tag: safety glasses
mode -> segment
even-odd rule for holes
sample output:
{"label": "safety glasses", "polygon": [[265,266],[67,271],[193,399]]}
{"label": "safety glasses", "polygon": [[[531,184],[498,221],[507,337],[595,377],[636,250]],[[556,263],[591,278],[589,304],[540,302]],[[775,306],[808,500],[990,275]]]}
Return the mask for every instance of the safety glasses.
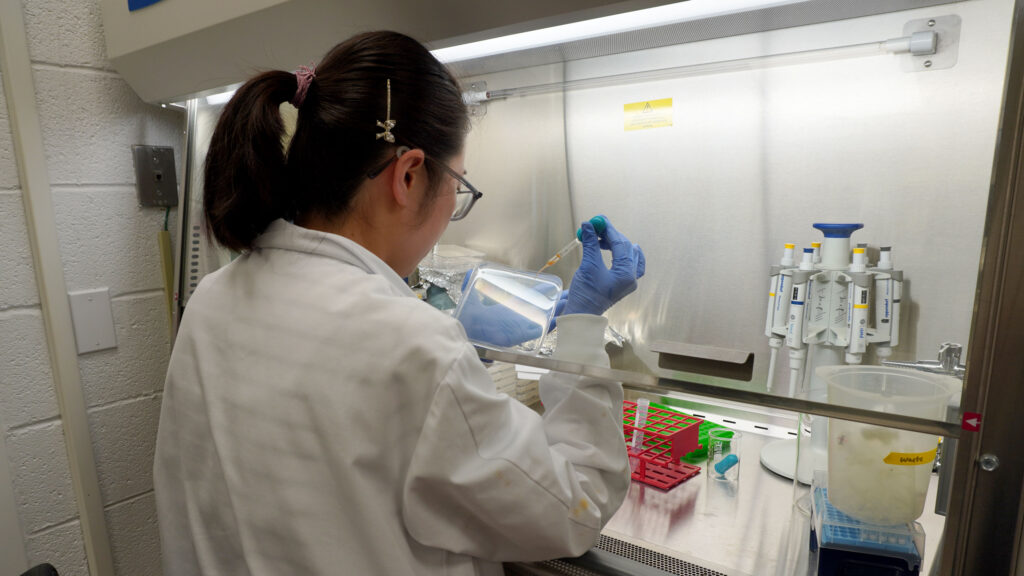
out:
{"label": "safety glasses", "polygon": [[[435,159],[429,155],[425,155],[426,159],[435,163],[460,184],[456,192],[456,202],[450,221],[457,221],[467,216],[476,202],[484,194],[467,181],[464,176],[460,174],[443,162]],[[397,155],[366,174],[369,179],[374,179],[388,167],[398,157]]]}

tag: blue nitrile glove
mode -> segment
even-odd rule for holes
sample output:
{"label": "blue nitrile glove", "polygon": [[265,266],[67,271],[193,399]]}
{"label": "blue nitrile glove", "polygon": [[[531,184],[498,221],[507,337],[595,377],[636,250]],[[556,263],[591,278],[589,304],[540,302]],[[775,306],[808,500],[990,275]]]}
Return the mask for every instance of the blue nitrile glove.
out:
{"label": "blue nitrile glove", "polygon": [[[581,263],[573,278],[563,313],[568,314],[582,313],[600,315],[621,299],[636,289],[637,280],[645,274],[645,258],[642,250],[614,228],[609,220],[602,216],[607,224],[603,238],[599,238],[590,220],[581,223],[582,234],[583,254]],[[601,254],[601,249],[610,250],[612,254],[612,264],[611,269],[606,268]]]}
{"label": "blue nitrile glove", "polygon": [[560,297],[555,306],[555,313],[549,325],[548,330],[550,332],[556,328],[557,317],[563,314],[565,306],[566,306],[569,292],[568,290],[563,290],[560,295]]}
{"label": "blue nitrile glove", "polygon": [[[479,343],[502,347],[511,347],[541,337],[541,325],[529,321],[518,313],[501,304],[477,294],[470,296],[464,291],[472,273],[467,273],[462,284],[463,298],[468,298],[462,308],[459,318],[470,340]],[[556,306],[556,312],[563,303],[561,300]]]}
{"label": "blue nitrile glove", "polygon": [[489,304],[482,301],[480,295],[474,295],[466,302],[461,311],[459,318],[463,325],[470,340],[482,344],[488,344],[501,347],[511,347],[540,337],[542,331],[540,325],[525,320],[521,315],[498,303]]}

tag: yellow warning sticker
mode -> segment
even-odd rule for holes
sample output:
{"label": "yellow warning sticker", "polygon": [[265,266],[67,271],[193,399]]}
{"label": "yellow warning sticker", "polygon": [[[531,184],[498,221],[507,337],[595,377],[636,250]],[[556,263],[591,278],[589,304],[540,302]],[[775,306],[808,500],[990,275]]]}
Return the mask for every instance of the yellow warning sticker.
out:
{"label": "yellow warning sticker", "polygon": [[912,466],[927,464],[933,462],[936,456],[937,449],[933,449],[927,452],[915,453],[906,453],[890,452],[883,460],[885,463],[893,465]]}
{"label": "yellow warning sticker", "polygon": [[672,126],[672,98],[624,104],[624,130],[629,131]]}

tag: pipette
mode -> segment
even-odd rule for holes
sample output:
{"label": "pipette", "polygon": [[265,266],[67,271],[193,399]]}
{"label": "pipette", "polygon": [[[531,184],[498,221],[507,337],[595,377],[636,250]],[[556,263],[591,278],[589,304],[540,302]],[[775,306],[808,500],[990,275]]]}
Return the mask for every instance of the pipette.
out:
{"label": "pipette", "polygon": [[[581,244],[582,240],[582,229],[580,228],[576,231],[576,236],[567,244],[552,256],[547,262],[539,271],[543,271],[549,267],[555,264]],[[606,223],[603,217],[599,216],[594,216],[590,221],[598,235],[604,234],[606,228]]]}

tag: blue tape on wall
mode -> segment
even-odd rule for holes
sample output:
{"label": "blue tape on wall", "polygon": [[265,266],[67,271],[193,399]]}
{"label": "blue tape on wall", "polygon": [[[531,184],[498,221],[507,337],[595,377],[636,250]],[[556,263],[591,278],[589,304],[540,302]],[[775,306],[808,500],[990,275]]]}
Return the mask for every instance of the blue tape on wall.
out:
{"label": "blue tape on wall", "polygon": [[162,0],[128,0],[128,7],[130,12],[138,10],[156,3]]}

